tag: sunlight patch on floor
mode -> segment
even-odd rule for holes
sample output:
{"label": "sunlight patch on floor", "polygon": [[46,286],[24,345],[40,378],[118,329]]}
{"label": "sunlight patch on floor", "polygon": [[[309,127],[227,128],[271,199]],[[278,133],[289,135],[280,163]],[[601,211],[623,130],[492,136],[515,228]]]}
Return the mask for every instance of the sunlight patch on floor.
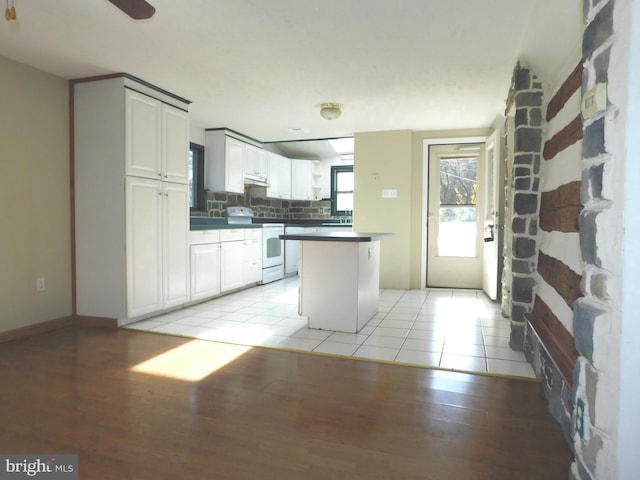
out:
{"label": "sunlight patch on floor", "polygon": [[193,382],[199,381],[217,371],[253,348],[249,346],[213,343],[204,341],[193,340],[131,367],[130,370],[135,372]]}

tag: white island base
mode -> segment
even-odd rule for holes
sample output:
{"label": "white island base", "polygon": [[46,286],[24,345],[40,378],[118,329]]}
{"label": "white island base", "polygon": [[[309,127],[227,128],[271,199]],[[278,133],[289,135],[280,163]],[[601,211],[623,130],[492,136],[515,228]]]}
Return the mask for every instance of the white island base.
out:
{"label": "white island base", "polygon": [[363,234],[348,232],[342,233],[285,235],[280,238],[301,240],[300,245],[299,274],[299,314],[308,317],[308,328],[331,330],[341,332],[357,333],[375,316],[378,310],[379,293],[380,239],[392,236],[391,234]]}

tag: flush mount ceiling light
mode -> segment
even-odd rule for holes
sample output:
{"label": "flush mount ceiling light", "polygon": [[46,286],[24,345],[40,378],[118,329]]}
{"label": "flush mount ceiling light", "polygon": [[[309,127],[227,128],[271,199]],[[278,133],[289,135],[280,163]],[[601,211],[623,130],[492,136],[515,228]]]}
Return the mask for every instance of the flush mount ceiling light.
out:
{"label": "flush mount ceiling light", "polygon": [[320,114],[324,119],[329,120],[333,120],[339,118],[341,114],[341,109],[342,105],[338,103],[322,103],[320,110]]}

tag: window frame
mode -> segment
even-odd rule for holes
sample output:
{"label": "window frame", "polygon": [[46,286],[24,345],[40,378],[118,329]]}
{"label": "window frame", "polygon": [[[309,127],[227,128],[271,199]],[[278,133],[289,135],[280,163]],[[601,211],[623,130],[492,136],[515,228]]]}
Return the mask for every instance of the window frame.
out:
{"label": "window frame", "polygon": [[206,211],[206,194],[204,186],[204,160],[205,146],[196,143],[190,142],[189,147],[190,152],[193,152],[193,180],[194,206],[190,206],[190,212],[199,211]]}
{"label": "window frame", "polygon": [[353,172],[353,165],[332,165],[331,168],[331,216],[349,216],[348,211],[344,210],[337,210],[337,193],[349,193],[353,194],[355,192],[353,190],[347,191],[336,191],[337,183],[337,177],[339,173],[346,172]]}

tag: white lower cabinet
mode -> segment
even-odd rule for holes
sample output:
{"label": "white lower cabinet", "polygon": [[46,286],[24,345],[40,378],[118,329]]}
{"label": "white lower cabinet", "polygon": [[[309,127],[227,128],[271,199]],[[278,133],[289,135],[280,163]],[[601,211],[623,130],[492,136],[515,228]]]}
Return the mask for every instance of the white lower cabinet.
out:
{"label": "white lower cabinet", "polygon": [[221,292],[223,292],[242,287],[244,285],[243,276],[243,262],[244,240],[234,241],[221,242],[220,275]]}
{"label": "white lower cabinet", "polygon": [[261,281],[262,277],[262,239],[261,230],[258,229],[246,230],[243,255],[243,283],[247,285]]}
{"label": "white lower cabinet", "polygon": [[220,293],[220,238],[219,231],[215,230],[191,231],[190,261],[191,267],[190,300],[193,301],[203,299],[214,296]]}
{"label": "white lower cabinet", "polygon": [[187,214],[189,206],[188,186],[137,177],[126,177],[126,243],[127,317],[132,318],[186,303],[189,299],[188,280],[188,218]]}
{"label": "white lower cabinet", "polygon": [[262,230],[258,228],[225,228],[208,230],[192,231],[190,238],[191,274],[190,301],[196,301],[215,296],[221,293],[251,285],[262,280]]}

